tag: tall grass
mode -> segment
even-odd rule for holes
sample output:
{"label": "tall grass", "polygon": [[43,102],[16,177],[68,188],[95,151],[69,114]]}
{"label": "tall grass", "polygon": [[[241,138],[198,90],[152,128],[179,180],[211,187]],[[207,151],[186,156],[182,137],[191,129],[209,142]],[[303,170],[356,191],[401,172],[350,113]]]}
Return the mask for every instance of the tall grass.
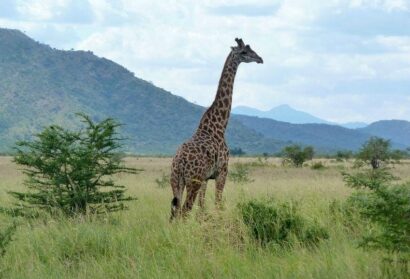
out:
{"label": "tall grass", "polygon": [[[242,185],[228,181],[224,194],[225,210],[219,211],[214,208],[214,191],[213,182],[209,182],[205,213],[195,208],[187,219],[170,224],[168,220],[170,211],[171,189],[160,189],[154,180],[169,169],[170,158],[132,158],[127,161],[129,165],[145,169],[144,175],[135,176],[123,175],[117,178],[128,187],[130,194],[138,196],[138,200],[131,203],[128,211],[99,217],[48,219],[37,220],[30,223],[24,221],[18,228],[13,241],[9,245],[0,265],[1,276],[5,278],[384,278],[383,253],[357,248],[358,238],[357,232],[346,227],[342,214],[334,214],[328,207],[333,200],[343,201],[351,192],[345,187],[338,170],[328,163],[328,168],[320,172],[306,168],[298,169],[280,168],[254,168],[251,175],[252,182]],[[274,246],[263,247],[252,238],[238,211],[237,204],[255,198],[263,198],[270,195],[281,201],[297,200],[300,207],[300,213],[305,220],[318,221],[329,233],[329,239],[312,248],[295,245],[291,248]],[[8,158],[0,158],[0,175],[5,178],[0,181],[1,203],[10,202],[4,192],[12,187],[19,189],[22,177]],[[395,169],[397,175],[407,179],[409,165],[403,164]],[[2,215],[2,221],[9,221]],[[244,159],[240,162],[254,159]]]}

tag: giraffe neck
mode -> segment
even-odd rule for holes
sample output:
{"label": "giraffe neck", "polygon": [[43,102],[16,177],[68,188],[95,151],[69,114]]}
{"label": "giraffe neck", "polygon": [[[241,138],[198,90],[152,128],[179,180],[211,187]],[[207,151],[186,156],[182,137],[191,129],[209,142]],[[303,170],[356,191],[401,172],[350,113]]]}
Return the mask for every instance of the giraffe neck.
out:
{"label": "giraffe neck", "polygon": [[239,62],[235,60],[231,52],[228,56],[225,63],[220,79],[216,95],[213,103],[204,114],[199,125],[198,131],[204,130],[209,133],[213,133],[224,134],[226,127],[228,123],[231,109],[233,88],[235,76],[239,65]]}

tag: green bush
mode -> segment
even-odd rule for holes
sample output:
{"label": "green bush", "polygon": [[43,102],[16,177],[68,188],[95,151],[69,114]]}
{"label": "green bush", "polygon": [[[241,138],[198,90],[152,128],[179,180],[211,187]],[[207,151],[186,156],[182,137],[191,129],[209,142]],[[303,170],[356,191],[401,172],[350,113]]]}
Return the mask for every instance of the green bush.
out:
{"label": "green bush", "polygon": [[239,206],[244,223],[249,227],[251,235],[263,245],[270,243],[275,243],[282,246],[291,245],[293,240],[296,238],[301,244],[308,245],[316,245],[320,240],[329,238],[327,230],[316,223],[309,225],[305,219],[300,215],[299,210],[296,204],[290,202],[276,203],[272,200],[268,201],[261,201],[253,200],[245,203],[239,204]]}
{"label": "green bush", "polygon": [[250,168],[248,164],[239,163],[235,163],[232,170],[230,170],[228,175],[229,179],[233,181],[235,183],[243,184],[248,183],[253,181],[253,180],[249,178]]}
{"label": "green bush", "polygon": [[361,215],[376,227],[362,238],[362,246],[385,249],[390,252],[397,252],[410,253],[410,183],[404,183],[398,184],[392,182],[396,179],[387,169],[374,169],[362,172],[355,174],[348,174],[344,173],[344,178],[348,186],[357,189],[348,200],[357,207]]}
{"label": "green bush", "polygon": [[16,230],[16,225],[14,222],[13,225],[8,226],[5,230],[0,232],[0,257],[4,256],[5,252],[6,254],[6,249],[8,245],[12,240],[12,236],[13,236]]}
{"label": "green bush", "polygon": [[329,212],[331,216],[336,222],[340,222],[348,232],[356,234],[361,234],[364,226],[368,224],[368,221],[361,216],[358,208],[356,204],[355,204],[350,200],[342,201],[334,199],[330,202],[329,207]]}
{"label": "green bush", "polygon": [[353,194],[350,198],[351,202],[357,205],[363,217],[369,220],[376,225],[376,228],[363,237],[361,245],[365,247],[376,248],[381,248],[393,252],[399,252],[410,253],[410,183],[395,185],[384,185],[376,190],[370,192],[360,191]]}
{"label": "green bush", "polygon": [[352,151],[348,151],[340,150],[341,151],[337,151],[335,155],[337,161],[342,162],[340,161],[346,160],[346,161],[353,157],[353,153]]}
{"label": "green bush", "polygon": [[256,168],[261,167],[274,167],[274,165],[270,163],[269,164],[268,157],[257,157],[257,159],[249,162],[243,163],[243,164],[247,166]]}
{"label": "green bush", "polygon": [[324,164],[320,161],[318,162],[316,162],[311,165],[311,169],[315,170],[319,170],[324,169],[326,168]]}
{"label": "green bush", "polygon": [[230,155],[233,156],[241,156],[246,154],[247,153],[243,151],[242,148],[238,147],[240,148],[237,147],[235,148],[230,149]]}
{"label": "green bush", "polygon": [[302,239],[304,244],[305,243],[311,245],[315,245],[318,243],[323,239],[327,239],[329,238],[329,234],[327,230],[323,227],[316,223],[314,223],[314,224],[306,228]]}
{"label": "green bush", "polygon": [[67,215],[82,214],[89,212],[99,213],[120,210],[125,208],[123,202],[136,199],[125,195],[125,187],[114,182],[112,176],[119,173],[138,173],[137,169],[125,167],[118,152],[121,146],[116,128],[120,125],[110,118],[96,124],[86,115],[78,114],[85,127],[76,131],[71,131],[55,125],[46,128],[32,141],[26,141],[18,142],[14,159],[17,164],[25,167],[24,172],[27,177],[25,184],[28,188],[29,192],[8,192],[18,200],[17,207],[11,211],[26,214],[34,209],[45,210],[52,213],[61,212]]}
{"label": "green bush", "polygon": [[314,150],[312,146],[308,146],[302,149],[303,148],[299,145],[294,145],[286,146],[282,151],[282,155],[284,156],[284,160],[283,164],[286,165],[288,162],[292,164],[296,167],[302,167],[304,162],[308,160],[312,160],[314,154]]}

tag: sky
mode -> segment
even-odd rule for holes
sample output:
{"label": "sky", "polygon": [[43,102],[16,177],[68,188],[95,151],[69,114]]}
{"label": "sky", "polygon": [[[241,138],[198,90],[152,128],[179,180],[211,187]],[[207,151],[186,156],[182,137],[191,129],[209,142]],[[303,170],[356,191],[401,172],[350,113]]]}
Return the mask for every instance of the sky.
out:
{"label": "sky", "polygon": [[330,121],[339,122],[363,121],[370,122],[382,119],[410,119],[410,0],[257,0],[253,1],[235,0],[207,0],[199,1],[177,0],[70,0],[0,0],[0,27],[20,29],[39,42],[61,49],[90,50],[99,56],[108,58],[124,66],[141,78],[199,105],[208,106],[212,103],[224,62],[236,37],[243,38],[264,60],[264,64],[244,64],[240,66],[235,81],[233,106],[244,105],[266,110],[282,104],[286,104]]}

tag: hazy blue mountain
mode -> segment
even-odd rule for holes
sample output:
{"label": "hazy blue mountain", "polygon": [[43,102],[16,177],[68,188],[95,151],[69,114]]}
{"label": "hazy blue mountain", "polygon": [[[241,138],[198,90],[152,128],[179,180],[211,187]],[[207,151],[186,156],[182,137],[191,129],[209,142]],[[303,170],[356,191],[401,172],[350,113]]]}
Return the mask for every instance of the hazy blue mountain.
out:
{"label": "hazy blue mountain", "polygon": [[384,138],[389,139],[393,142],[399,143],[407,147],[410,147],[410,122],[403,120],[381,120],[383,121],[378,121],[371,124],[363,128],[357,129],[359,131]]}
{"label": "hazy blue mountain", "polygon": [[[146,154],[172,154],[181,143],[193,134],[205,108],[193,104],[135,76],[125,68],[107,59],[98,57],[88,51],[61,51],[35,41],[18,30],[0,29],[0,152],[10,151],[16,140],[27,139],[47,125],[54,123],[67,127],[73,127],[79,123],[74,116],[75,112],[86,112],[96,120],[111,116],[124,124],[122,131],[123,135],[128,138],[126,142],[128,151]],[[227,140],[231,147],[239,146],[249,153],[276,152],[281,146],[274,140],[265,138],[233,118],[228,125]]]}
{"label": "hazy blue mountain", "polygon": [[340,124],[339,125],[346,128],[353,129],[363,128],[369,125],[370,124],[368,124],[364,122],[349,122]]}
{"label": "hazy blue mountain", "polygon": [[269,118],[274,120],[286,122],[294,124],[308,124],[312,123],[319,124],[323,124],[338,125],[347,128],[352,129],[361,128],[367,126],[368,124],[363,122],[359,122],[337,123],[328,121],[317,117],[308,113],[301,111],[295,109],[286,104],[284,104],[265,111],[259,110],[255,108],[244,106],[238,106],[233,109],[233,113],[243,115],[252,116],[256,116],[262,118]]}
{"label": "hazy blue mountain", "polygon": [[284,104],[273,108],[267,111],[264,111],[249,107],[245,106],[237,106],[231,111],[236,114],[261,117],[262,118],[268,118],[273,119],[279,121],[287,122],[295,124],[316,123],[328,124],[331,123],[327,121],[314,116],[308,113],[294,109],[288,105]]}
{"label": "hazy blue mountain", "polygon": [[266,118],[258,118],[240,115],[235,116],[245,125],[264,135],[265,137],[277,139],[281,141],[290,141],[302,144],[311,145],[315,146],[318,150],[322,152],[342,150],[357,150],[369,137],[369,135],[358,131],[334,125],[322,124],[292,124],[278,121]]}

